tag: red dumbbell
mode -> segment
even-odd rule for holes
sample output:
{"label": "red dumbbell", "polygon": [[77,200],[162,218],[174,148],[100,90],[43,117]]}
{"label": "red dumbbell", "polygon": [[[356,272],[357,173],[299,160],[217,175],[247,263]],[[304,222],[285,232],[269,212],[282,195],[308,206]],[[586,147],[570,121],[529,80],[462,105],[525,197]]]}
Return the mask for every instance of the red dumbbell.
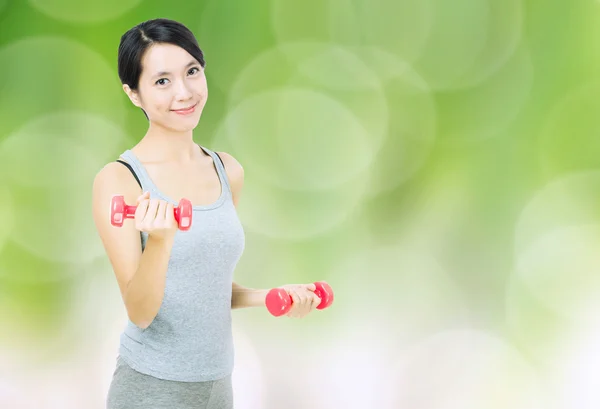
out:
{"label": "red dumbbell", "polygon": [[[284,288],[274,288],[269,291],[265,299],[265,303],[267,308],[271,314],[277,317],[285,314],[290,310],[293,303],[292,298]],[[314,292],[321,300],[320,304],[317,307],[317,309],[324,309],[328,307],[333,303],[334,297],[331,287],[326,282],[314,282],[316,288]]]}
{"label": "red dumbbell", "polygon": [[[111,224],[116,227],[121,227],[123,224],[125,219],[129,218],[134,219],[137,206],[130,206],[126,204],[122,195],[117,195],[112,198],[110,213]],[[187,199],[181,199],[177,207],[174,208],[174,216],[179,226],[180,230],[185,231],[190,229],[192,222],[192,203]]]}

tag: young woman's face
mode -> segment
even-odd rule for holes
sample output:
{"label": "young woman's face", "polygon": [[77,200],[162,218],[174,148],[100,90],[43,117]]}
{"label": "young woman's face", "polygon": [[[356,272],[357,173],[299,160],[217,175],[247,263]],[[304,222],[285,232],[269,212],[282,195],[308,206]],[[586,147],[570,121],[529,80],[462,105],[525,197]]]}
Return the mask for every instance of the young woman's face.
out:
{"label": "young woman's face", "polygon": [[145,51],[142,61],[142,69],[137,92],[132,93],[125,88],[133,103],[145,111],[150,121],[162,127],[178,131],[188,131],[194,129],[197,125],[208,96],[207,84],[204,69],[197,60],[182,48],[171,44],[155,44]]}

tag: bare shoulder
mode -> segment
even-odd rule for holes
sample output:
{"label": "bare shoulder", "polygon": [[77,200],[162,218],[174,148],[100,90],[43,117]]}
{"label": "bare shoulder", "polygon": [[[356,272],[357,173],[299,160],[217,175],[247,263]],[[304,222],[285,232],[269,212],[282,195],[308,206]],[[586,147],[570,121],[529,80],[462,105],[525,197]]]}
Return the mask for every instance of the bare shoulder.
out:
{"label": "bare shoulder", "polygon": [[222,160],[230,182],[235,183],[243,183],[244,175],[244,170],[242,166],[238,160],[230,154],[226,152],[218,152],[218,153]]}
{"label": "bare shoulder", "polygon": [[139,185],[129,169],[121,163],[114,161],[107,164],[101,169],[97,173],[94,180],[94,186],[102,187],[108,185],[118,188],[136,192],[140,190]]}
{"label": "bare shoulder", "polygon": [[121,163],[115,161],[107,164],[99,170],[94,179],[93,186],[94,197],[105,201],[106,197],[118,194],[124,196],[126,202],[131,202],[136,200],[138,196],[142,193],[139,185],[129,169]]}
{"label": "bare shoulder", "polygon": [[111,180],[116,180],[123,179],[124,175],[131,174],[129,170],[122,164],[115,161],[107,164],[101,169],[99,171],[96,175],[95,179],[100,181]]}
{"label": "bare shoulder", "polygon": [[235,157],[230,154],[226,152],[217,152],[221,158],[227,174],[228,179],[232,189],[233,198],[236,205],[239,201],[239,197],[244,183],[244,171],[243,167],[240,163]]}

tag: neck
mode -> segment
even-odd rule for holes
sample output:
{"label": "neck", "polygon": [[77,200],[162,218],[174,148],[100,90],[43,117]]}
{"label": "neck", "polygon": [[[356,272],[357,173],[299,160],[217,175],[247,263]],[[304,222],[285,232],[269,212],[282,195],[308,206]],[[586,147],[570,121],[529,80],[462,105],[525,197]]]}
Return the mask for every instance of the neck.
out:
{"label": "neck", "polygon": [[178,132],[173,130],[150,124],[148,131],[138,145],[139,148],[150,161],[175,161],[182,162],[189,161],[193,159],[197,150],[197,146],[193,140],[193,131]]}

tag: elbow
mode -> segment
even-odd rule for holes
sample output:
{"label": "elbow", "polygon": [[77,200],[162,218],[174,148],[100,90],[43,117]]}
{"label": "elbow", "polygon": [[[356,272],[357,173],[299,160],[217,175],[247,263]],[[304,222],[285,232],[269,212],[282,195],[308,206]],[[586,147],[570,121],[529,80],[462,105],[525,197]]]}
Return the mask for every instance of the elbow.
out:
{"label": "elbow", "polygon": [[128,316],[129,320],[137,327],[142,330],[146,329],[151,325],[154,320],[155,316],[149,317],[151,316],[141,316],[137,314],[133,314],[129,313]]}
{"label": "elbow", "polygon": [[125,304],[129,320],[137,327],[142,330],[147,329],[152,323],[156,317],[160,308],[160,303],[155,305],[156,304],[147,305],[147,303],[139,302],[135,302],[128,297],[125,297]]}
{"label": "elbow", "polygon": [[130,314],[128,314],[129,321],[135,325],[137,327],[143,330],[145,330],[149,326],[151,322],[140,317],[135,317]]}
{"label": "elbow", "polygon": [[140,329],[145,330],[150,326],[151,322],[142,322],[144,323],[140,323],[136,324]]}

